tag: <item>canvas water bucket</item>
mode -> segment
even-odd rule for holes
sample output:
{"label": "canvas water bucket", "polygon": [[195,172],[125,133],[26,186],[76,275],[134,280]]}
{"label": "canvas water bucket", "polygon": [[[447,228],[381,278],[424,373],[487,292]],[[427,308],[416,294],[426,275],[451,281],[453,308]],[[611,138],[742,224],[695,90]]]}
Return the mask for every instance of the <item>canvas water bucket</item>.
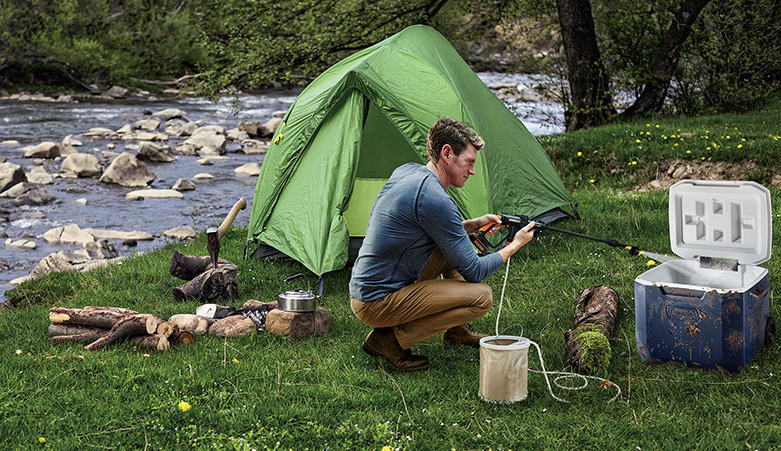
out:
{"label": "canvas water bucket", "polygon": [[483,337],[480,341],[480,369],[479,396],[487,402],[500,403],[512,403],[524,400],[527,396],[528,368],[528,351],[531,343],[529,339],[523,337],[504,335]]}

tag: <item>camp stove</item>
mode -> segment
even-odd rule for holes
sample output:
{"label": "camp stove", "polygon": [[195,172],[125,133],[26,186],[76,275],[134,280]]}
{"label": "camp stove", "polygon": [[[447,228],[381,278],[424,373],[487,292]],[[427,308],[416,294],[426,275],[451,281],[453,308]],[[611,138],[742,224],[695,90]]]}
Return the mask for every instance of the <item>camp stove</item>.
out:
{"label": "camp stove", "polygon": [[770,285],[767,269],[756,266],[770,259],[772,240],[770,198],[769,191],[758,183],[743,181],[714,181],[684,180],[672,186],[669,193],[669,217],[671,246],[674,253],[684,259],[668,261],[642,274],[635,279],[636,348],[641,358],[648,363],[677,362],[688,366],[730,373],[740,372],[761,348],[773,345],[776,334],[776,323],[769,315],[769,299]]}

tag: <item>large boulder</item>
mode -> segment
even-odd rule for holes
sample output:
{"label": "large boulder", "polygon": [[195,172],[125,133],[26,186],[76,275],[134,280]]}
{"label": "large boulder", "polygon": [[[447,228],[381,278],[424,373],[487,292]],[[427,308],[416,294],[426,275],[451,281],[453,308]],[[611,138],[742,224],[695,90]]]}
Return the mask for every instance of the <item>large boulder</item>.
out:
{"label": "large boulder", "polygon": [[196,151],[200,155],[222,155],[226,152],[224,146],[226,139],[225,135],[220,133],[218,129],[201,127],[189,138],[183,142],[181,146],[185,151],[192,150]]}
{"label": "large boulder", "polygon": [[1,193],[14,186],[25,181],[26,181],[26,176],[21,166],[9,162],[0,163],[0,193]]}
{"label": "large boulder", "polygon": [[140,146],[137,156],[140,160],[152,162],[172,162],[176,160],[176,158],[170,146],[148,142],[143,142]]}
{"label": "large boulder", "polygon": [[167,121],[176,118],[181,118],[188,121],[187,114],[183,111],[176,108],[167,108],[162,110],[152,113],[153,116],[157,116]]}
{"label": "large boulder", "polygon": [[102,172],[102,168],[97,157],[95,155],[86,153],[76,153],[67,156],[62,162],[60,170],[63,173],[73,174],[78,177],[99,177]]}
{"label": "large boulder", "polygon": [[259,136],[263,138],[271,138],[279,126],[283,121],[279,118],[272,118],[261,126],[258,131]]}
{"label": "large boulder", "polygon": [[145,187],[157,177],[150,171],[132,154],[125,152],[112,161],[99,180],[105,183],[112,183],[129,187]]}

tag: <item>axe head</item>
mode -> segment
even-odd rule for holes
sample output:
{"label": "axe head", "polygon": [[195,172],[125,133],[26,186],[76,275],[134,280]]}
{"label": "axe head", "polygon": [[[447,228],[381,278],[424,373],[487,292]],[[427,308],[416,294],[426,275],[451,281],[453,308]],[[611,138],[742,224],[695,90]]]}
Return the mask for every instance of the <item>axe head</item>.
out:
{"label": "axe head", "polygon": [[216,270],[217,266],[218,258],[220,248],[219,231],[218,227],[211,227],[206,231],[207,237],[207,249],[212,261],[213,266]]}

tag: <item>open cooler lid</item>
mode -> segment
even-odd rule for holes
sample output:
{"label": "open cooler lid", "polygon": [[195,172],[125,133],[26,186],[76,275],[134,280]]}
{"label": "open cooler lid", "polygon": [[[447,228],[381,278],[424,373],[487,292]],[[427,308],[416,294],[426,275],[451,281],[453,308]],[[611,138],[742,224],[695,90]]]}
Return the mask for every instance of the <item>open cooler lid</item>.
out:
{"label": "open cooler lid", "polygon": [[764,186],[754,182],[742,181],[684,180],[672,185],[669,194],[669,218],[671,247],[674,253],[686,259],[706,257],[737,260],[741,264],[757,264],[770,260],[772,241],[770,193]]}

